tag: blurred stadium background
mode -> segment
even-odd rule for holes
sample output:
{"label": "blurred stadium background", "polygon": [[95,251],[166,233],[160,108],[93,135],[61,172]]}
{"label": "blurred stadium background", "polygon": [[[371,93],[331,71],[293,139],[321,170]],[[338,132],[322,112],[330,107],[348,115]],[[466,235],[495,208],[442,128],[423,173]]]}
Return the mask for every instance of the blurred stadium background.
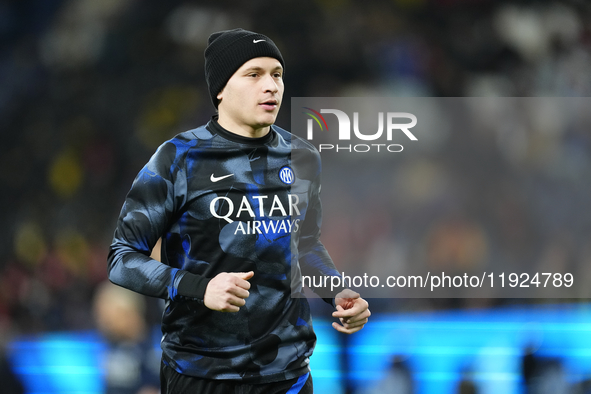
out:
{"label": "blurred stadium background", "polygon": [[[591,94],[591,5],[586,1],[408,0],[313,0],[270,2],[118,0],[5,0],[0,3],[0,203],[0,353],[27,393],[104,393],[110,341],[99,331],[93,308],[95,292],[106,277],[106,256],[118,212],[133,178],[160,143],[178,133],[206,122],[213,113],[204,79],[203,51],[210,32],[239,26],[271,36],[281,49],[286,60],[286,98],[277,124],[289,128],[291,96],[566,96],[585,97]],[[380,196],[365,195],[363,184],[350,185],[345,174],[356,169],[354,163],[326,172],[324,178],[325,223],[323,240],[339,267],[384,259],[402,264],[415,264],[419,258],[460,267],[478,266],[482,261],[509,266],[525,262],[559,270],[568,267],[577,273],[575,280],[591,279],[591,213],[591,135],[588,127],[565,127],[540,110],[526,129],[486,130],[478,138],[469,138],[463,151],[473,154],[454,158],[439,154],[406,157],[402,165],[388,169],[397,175]],[[591,306],[583,293],[579,299],[405,299],[372,301],[373,320],[361,333],[344,339],[330,329],[327,306],[312,300],[320,342],[312,361],[317,393],[591,393]],[[156,348],[160,303],[148,298],[144,319],[157,333],[147,336]],[[347,203],[358,198],[385,208],[377,215],[350,214]],[[15,382],[13,391],[2,377],[0,393],[23,392]],[[441,149],[458,142],[450,134],[437,146]],[[470,171],[475,161],[483,171]]]}

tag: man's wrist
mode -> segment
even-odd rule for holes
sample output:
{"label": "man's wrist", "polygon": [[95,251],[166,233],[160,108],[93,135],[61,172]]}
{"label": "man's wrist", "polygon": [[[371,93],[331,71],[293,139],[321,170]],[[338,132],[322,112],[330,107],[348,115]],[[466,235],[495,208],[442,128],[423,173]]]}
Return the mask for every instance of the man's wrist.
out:
{"label": "man's wrist", "polygon": [[[338,285],[340,286],[335,286],[329,294],[322,294],[321,296],[324,301],[334,307],[336,307],[336,297],[343,291],[349,289],[346,287],[342,286]],[[328,296],[330,297],[325,297]]]}
{"label": "man's wrist", "polygon": [[210,280],[210,279],[200,275],[194,274],[187,272],[181,279],[178,285],[177,293],[181,296],[199,300],[203,300],[207,286]]}

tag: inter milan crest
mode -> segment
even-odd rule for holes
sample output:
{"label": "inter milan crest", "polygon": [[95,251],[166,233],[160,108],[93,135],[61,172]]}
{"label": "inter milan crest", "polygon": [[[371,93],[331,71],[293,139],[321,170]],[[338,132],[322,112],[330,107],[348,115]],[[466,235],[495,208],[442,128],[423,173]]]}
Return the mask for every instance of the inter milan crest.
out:
{"label": "inter milan crest", "polygon": [[285,166],[281,168],[279,172],[279,176],[282,182],[289,185],[293,184],[295,180],[295,178],[294,174],[292,170],[289,166]]}

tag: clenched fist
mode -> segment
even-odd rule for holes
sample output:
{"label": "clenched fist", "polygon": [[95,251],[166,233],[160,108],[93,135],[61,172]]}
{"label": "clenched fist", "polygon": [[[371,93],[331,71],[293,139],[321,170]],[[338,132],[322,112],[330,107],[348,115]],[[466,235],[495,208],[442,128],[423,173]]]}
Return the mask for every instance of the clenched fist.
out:
{"label": "clenched fist", "polygon": [[245,299],[249,297],[250,283],[247,281],[253,277],[254,271],[249,272],[229,273],[224,272],[217,275],[209,282],[204,295],[204,302],[205,306],[212,310],[224,312],[238,312],[240,308],[245,305]]}
{"label": "clenched fist", "polygon": [[367,322],[371,314],[367,300],[362,299],[359,294],[349,289],[345,289],[335,296],[335,303],[337,311],[333,312],[332,316],[340,319],[341,324],[334,322],[332,324],[333,328],[342,333],[351,334],[361,330]]}

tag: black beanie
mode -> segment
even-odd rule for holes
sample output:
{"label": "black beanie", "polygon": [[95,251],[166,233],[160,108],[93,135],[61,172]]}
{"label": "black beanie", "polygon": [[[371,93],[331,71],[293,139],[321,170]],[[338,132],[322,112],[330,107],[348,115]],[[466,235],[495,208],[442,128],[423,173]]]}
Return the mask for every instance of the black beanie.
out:
{"label": "black beanie", "polygon": [[224,87],[230,78],[244,63],[253,58],[260,57],[272,57],[277,59],[285,69],[284,61],[279,50],[272,40],[264,35],[238,28],[236,29],[217,32],[210,35],[208,42],[208,46],[205,51],[205,75],[213,105],[217,108],[218,104],[217,95]]}

